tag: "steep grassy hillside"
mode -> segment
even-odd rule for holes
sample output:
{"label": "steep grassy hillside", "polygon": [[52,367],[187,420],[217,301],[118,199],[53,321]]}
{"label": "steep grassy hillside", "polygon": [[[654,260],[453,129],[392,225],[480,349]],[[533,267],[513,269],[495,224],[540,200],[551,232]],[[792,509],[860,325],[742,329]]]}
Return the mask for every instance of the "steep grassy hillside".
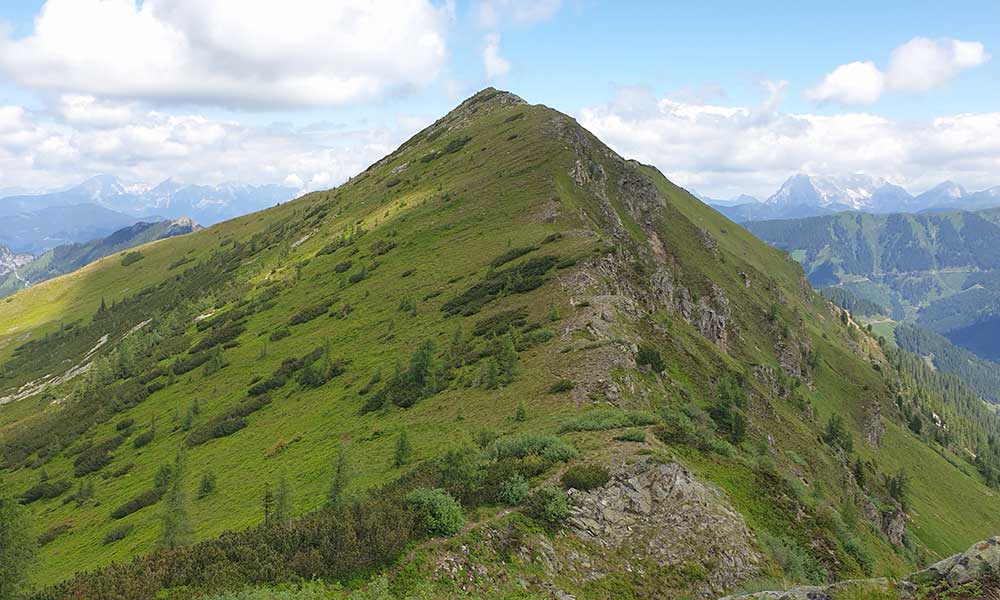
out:
{"label": "steep grassy hillside", "polygon": [[[140,246],[141,261],[119,253],[0,302],[0,439],[6,488],[24,499],[42,545],[31,579],[41,597],[181,598],[318,578],[324,594],[343,595],[333,587],[386,586],[393,597],[532,597],[568,592],[579,598],[708,597],[741,587],[909,572],[915,564],[954,552],[1000,528],[996,499],[968,458],[967,445],[995,431],[997,423],[950,410],[949,397],[922,389],[907,365],[811,288],[798,264],[676,187],[651,167],[624,160],[565,115],[488,88],[344,185],[188,235]],[[915,434],[904,425],[916,402],[945,416],[954,437]],[[181,547],[158,550],[165,520],[188,513],[192,534]]]}
{"label": "steep grassy hillside", "polygon": [[939,333],[985,358],[996,360],[1000,355],[996,340],[1000,292],[1000,258],[994,241],[1000,236],[996,209],[983,211],[908,215],[903,214],[877,215],[849,213],[810,218],[747,223],[746,227],[763,240],[789,253],[802,263],[814,286],[842,286],[858,297],[889,308],[894,319],[916,322]]}

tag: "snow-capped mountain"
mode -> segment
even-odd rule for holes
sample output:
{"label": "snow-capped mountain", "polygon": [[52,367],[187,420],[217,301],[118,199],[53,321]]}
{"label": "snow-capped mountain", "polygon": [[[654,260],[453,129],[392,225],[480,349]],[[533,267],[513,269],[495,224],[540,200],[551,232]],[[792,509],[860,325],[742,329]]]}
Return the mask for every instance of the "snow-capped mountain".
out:
{"label": "snow-capped mountain", "polygon": [[917,204],[928,207],[927,208],[944,205],[955,205],[961,200],[967,197],[968,193],[965,188],[949,180],[947,180],[928,190],[916,196],[915,200]]}
{"label": "snow-capped mountain", "polygon": [[788,178],[778,191],[766,200],[765,204],[780,206],[808,206],[826,208],[833,210],[868,210],[882,212],[906,209],[912,197],[906,190],[889,182],[885,179],[859,174],[835,177],[798,174]]}
{"label": "snow-capped mountain", "polygon": [[841,176],[822,176],[797,174],[788,178],[777,191],[763,202],[753,200],[745,203],[721,202],[709,199],[704,200],[729,218],[738,222],[807,217],[849,210],[875,213],[943,211],[952,210],[978,210],[1000,205],[1000,186],[972,193],[954,182],[946,181],[916,196],[883,178],[860,174]]}
{"label": "snow-capped mountain", "polygon": [[258,186],[230,183],[212,186],[184,184],[169,179],[155,186],[139,183],[126,183],[112,175],[98,175],[68,189],[44,194],[11,196],[0,199],[0,215],[10,215],[53,207],[83,204],[95,204],[107,209],[135,217],[147,217],[154,215],[171,219],[187,216],[207,225],[262,209],[293,198],[299,193],[296,189],[275,185]]}

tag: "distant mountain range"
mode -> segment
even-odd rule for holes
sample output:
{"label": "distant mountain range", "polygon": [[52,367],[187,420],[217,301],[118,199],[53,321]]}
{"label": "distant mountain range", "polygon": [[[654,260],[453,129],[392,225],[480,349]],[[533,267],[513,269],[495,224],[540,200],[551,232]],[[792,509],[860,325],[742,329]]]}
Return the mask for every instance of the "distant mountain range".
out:
{"label": "distant mountain range", "polygon": [[294,198],[298,193],[297,189],[275,185],[256,186],[231,183],[214,186],[183,184],[169,179],[154,186],[142,184],[128,184],[113,176],[100,175],[63,190],[39,194],[0,197],[0,243],[16,252],[38,254],[62,244],[83,242],[108,235],[115,231],[141,221],[150,222],[186,217],[207,225],[263,209]]}
{"label": "distant mountain range", "polygon": [[945,336],[954,343],[990,360],[1000,361],[1000,243],[1000,208],[980,211],[913,214],[875,214],[843,212],[827,216],[745,223],[745,227],[758,238],[789,253],[800,262],[814,287],[840,286],[859,298],[884,306],[893,319],[915,323]]}
{"label": "distant mountain range", "polygon": [[959,210],[979,210],[1000,205],[1000,186],[976,192],[970,192],[954,182],[946,181],[925,192],[915,196],[903,188],[882,178],[861,174],[834,177],[798,174],[788,178],[778,191],[763,201],[744,195],[731,200],[720,200],[700,197],[733,221],[742,222],[816,216],[845,211],[862,211],[872,213],[914,213]]}
{"label": "distant mountain range", "polygon": [[186,234],[203,228],[190,218],[183,217],[179,219],[154,222],[140,222],[121,229],[108,236],[86,242],[58,246],[37,257],[27,254],[15,254],[8,248],[0,245],[0,297],[7,296],[19,290],[65,273],[69,273],[101,258],[148,242]]}

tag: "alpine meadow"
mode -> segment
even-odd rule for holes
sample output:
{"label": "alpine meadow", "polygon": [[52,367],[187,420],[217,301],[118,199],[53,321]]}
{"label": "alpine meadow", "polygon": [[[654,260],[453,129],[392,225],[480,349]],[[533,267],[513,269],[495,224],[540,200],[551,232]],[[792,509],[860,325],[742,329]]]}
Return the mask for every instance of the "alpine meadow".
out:
{"label": "alpine meadow", "polygon": [[687,3],[538,0],[32,0],[0,6],[0,600],[1000,600],[1000,113],[997,6],[988,0],[951,4]]}

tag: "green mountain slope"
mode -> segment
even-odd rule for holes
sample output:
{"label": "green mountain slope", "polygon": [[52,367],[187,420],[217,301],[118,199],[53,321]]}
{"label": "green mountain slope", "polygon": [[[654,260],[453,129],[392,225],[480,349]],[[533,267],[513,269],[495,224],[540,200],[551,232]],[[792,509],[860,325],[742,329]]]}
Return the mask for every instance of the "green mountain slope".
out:
{"label": "green mountain slope", "polygon": [[69,244],[55,247],[26,264],[0,278],[0,298],[37,283],[78,269],[100,258],[149,242],[185,234],[198,230],[201,227],[189,219],[182,219],[154,222],[140,222],[121,229],[108,236],[82,243]]}
{"label": "green mountain slope", "polygon": [[1000,257],[995,242],[1000,234],[997,209],[978,212],[874,215],[859,213],[848,213],[812,218],[748,223],[747,228],[763,240],[790,253],[802,263],[814,286],[843,286],[859,297],[890,308],[895,319],[912,321],[944,335],[956,343],[992,361],[1000,357],[993,333],[1000,322],[997,318],[1000,294]]}
{"label": "green mountain slope", "polygon": [[[937,374],[880,345],[810,287],[799,265],[669,182],[654,168],[624,160],[565,115],[488,88],[343,185],[188,235],[141,246],[138,262],[110,256],[0,302],[0,435],[5,487],[25,500],[34,532],[45,542],[30,576],[38,597],[190,598],[237,588],[319,578],[351,587],[388,584],[395,598],[422,591],[433,597],[533,597],[569,592],[579,598],[713,596],[741,587],[866,575],[902,575],[931,557],[946,556],[1000,528],[1000,510],[967,451],[998,429],[992,415],[959,411],[929,381]],[[905,425],[917,403],[941,415],[953,435],[916,434]],[[186,512],[194,545],[156,551],[165,523]],[[275,491],[284,488],[295,520],[275,519]],[[462,503],[464,526],[447,496],[413,488],[441,488]]]}

